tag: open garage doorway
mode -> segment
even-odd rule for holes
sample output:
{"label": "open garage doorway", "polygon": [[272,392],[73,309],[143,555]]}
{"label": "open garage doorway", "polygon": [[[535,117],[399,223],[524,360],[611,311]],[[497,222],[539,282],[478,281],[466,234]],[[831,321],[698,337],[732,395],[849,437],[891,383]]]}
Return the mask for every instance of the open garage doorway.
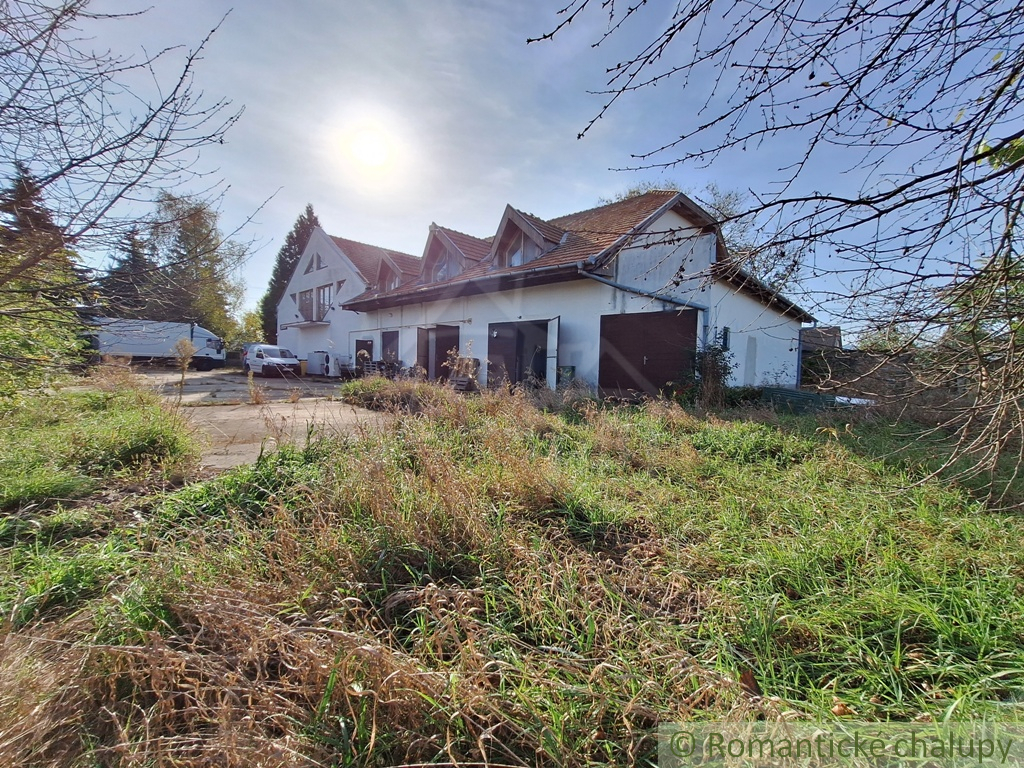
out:
{"label": "open garage doorway", "polygon": [[437,325],[432,327],[422,327],[417,329],[417,365],[426,372],[428,380],[447,380],[451,369],[446,365],[453,350],[458,354],[459,346],[459,326]]}
{"label": "open garage doorway", "polygon": [[503,383],[515,384],[526,381],[544,382],[552,388],[556,385],[559,318],[549,320],[491,323],[488,327],[488,348],[487,352],[488,368],[487,378],[488,386],[497,386]]}

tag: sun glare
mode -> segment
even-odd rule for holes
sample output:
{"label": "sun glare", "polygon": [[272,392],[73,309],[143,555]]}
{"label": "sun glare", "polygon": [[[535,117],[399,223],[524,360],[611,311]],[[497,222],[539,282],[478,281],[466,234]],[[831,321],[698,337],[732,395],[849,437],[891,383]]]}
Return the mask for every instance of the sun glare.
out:
{"label": "sun glare", "polygon": [[344,180],[364,191],[373,190],[382,191],[389,190],[408,178],[413,155],[400,115],[392,114],[380,107],[356,107],[352,106],[325,124],[324,149],[331,165],[341,172]]}
{"label": "sun glare", "polygon": [[393,145],[393,139],[380,131],[368,127],[360,129],[351,136],[348,148],[352,159],[358,164],[368,169],[383,169],[393,161],[394,154]]}

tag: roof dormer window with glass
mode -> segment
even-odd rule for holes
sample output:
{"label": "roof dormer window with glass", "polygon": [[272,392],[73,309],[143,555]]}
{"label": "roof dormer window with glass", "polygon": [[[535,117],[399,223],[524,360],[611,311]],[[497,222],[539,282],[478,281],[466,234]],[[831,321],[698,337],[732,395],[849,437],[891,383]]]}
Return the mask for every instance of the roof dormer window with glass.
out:
{"label": "roof dormer window with glass", "polygon": [[498,267],[519,267],[537,258],[540,254],[540,249],[537,244],[517,228],[512,228],[498,253]]}
{"label": "roof dormer window with glass", "polygon": [[378,291],[391,291],[397,289],[401,283],[401,277],[386,264],[382,264],[379,275],[378,286]]}

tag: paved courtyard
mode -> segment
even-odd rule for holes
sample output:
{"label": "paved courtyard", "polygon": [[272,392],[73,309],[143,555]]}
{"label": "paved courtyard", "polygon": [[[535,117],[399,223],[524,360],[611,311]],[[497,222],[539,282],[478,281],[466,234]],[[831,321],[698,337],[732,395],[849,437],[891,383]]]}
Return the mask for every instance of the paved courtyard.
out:
{"label": "paved courtyard", "polygon": [[379,425],[384,417],[380,414],[334,400],[339,381],[333,379],[304,377],[266,378],[255,377],[251,380],[239,370],[230,369],[207,372],[187,371],[183,389],[180,371],[142,369],[138,372],[170,403],[178,404],[182,412],[204,439],[203,464],[210,468],[221,469],[255,461],[263,450],[272,450],[282,444],[303,444],[311,428],[322,435],[343,434],[362,424]]}

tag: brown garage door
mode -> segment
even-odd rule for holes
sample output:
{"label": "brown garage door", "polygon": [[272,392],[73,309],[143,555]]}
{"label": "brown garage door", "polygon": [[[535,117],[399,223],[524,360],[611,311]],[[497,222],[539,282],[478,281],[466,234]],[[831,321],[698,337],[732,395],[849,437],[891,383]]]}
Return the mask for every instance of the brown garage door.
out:
{"label": "brown garage door", "polygon": [[599,387],[607,393],[626,390],[633,390],[655,395],[670,381],[679,381],[692,373],[697,337],[697,310],[687,310],[682,312],[660,312],[606,315],[601,317],[599,372]]}

